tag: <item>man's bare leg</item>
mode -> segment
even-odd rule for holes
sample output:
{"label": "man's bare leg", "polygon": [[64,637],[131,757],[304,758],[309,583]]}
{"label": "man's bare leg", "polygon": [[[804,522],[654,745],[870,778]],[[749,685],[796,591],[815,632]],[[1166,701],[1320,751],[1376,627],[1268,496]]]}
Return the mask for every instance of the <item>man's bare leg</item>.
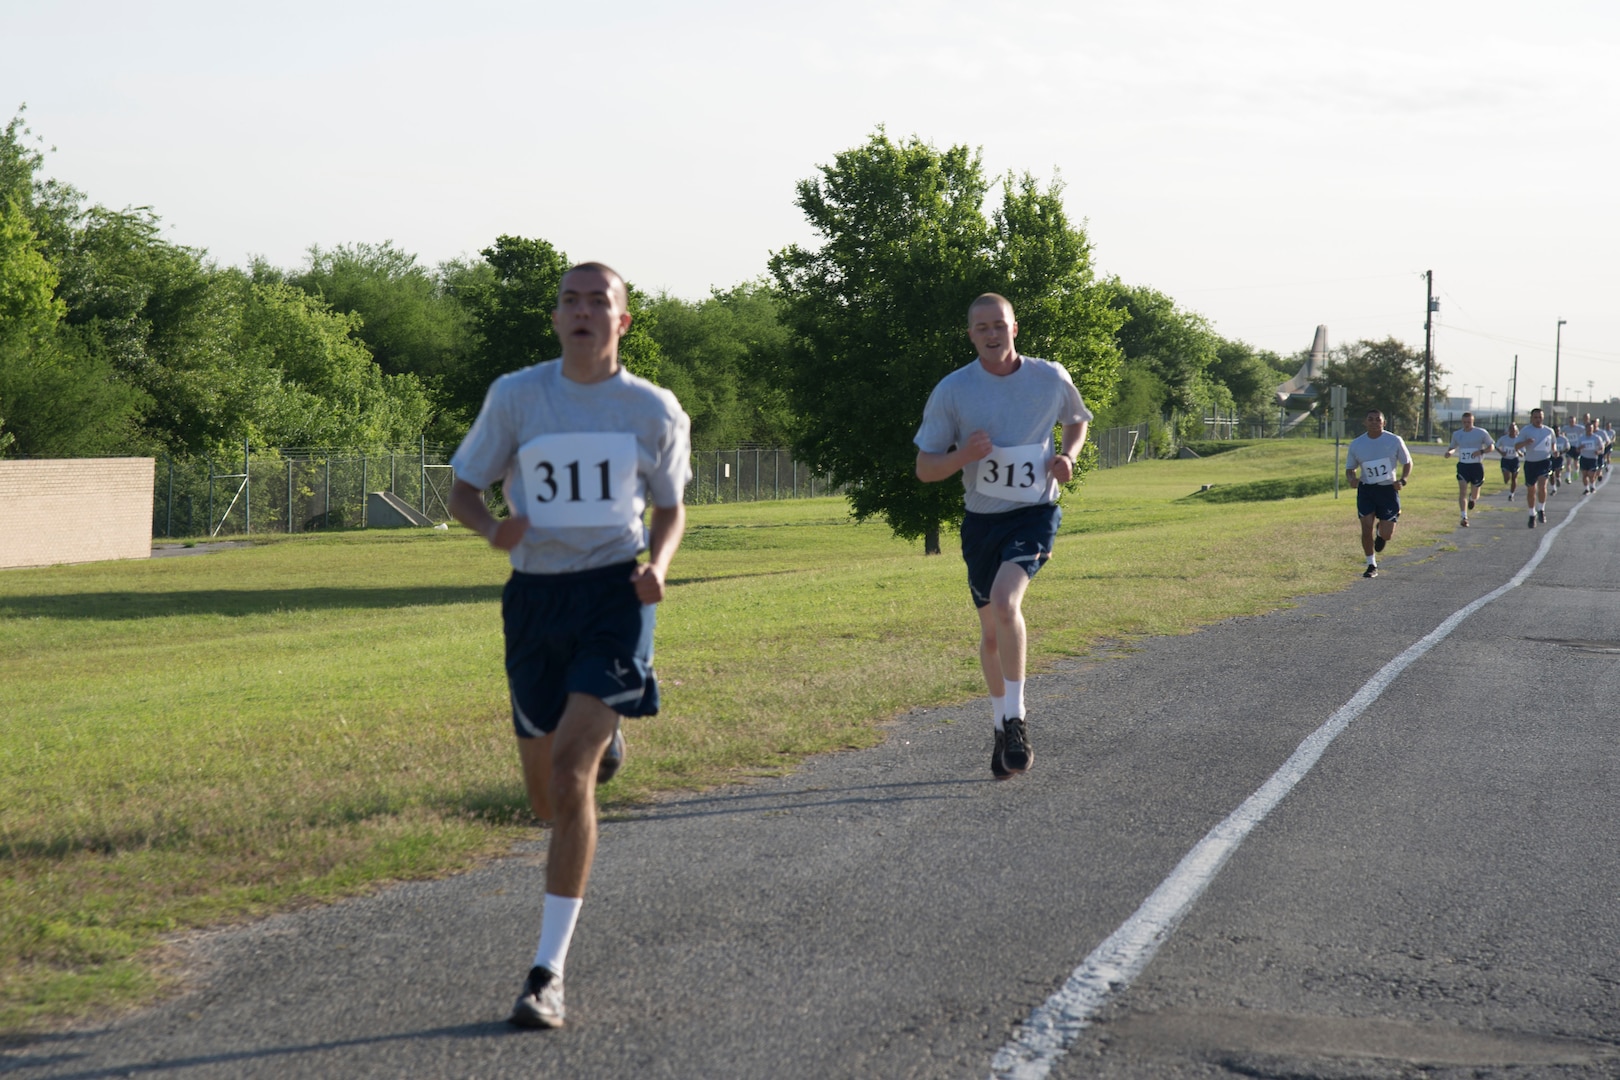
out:
{"label": "man's bare leg", "polygon": [[553,896],[582,897],[594,855],[596,836],[595,780],[600,761],[618,727],[618,715],[594,696],[572,693],[555,732],[538,739],[519,739],[519,751],[531,807],[539,819],[553,822],[547,865],[547,892]]}

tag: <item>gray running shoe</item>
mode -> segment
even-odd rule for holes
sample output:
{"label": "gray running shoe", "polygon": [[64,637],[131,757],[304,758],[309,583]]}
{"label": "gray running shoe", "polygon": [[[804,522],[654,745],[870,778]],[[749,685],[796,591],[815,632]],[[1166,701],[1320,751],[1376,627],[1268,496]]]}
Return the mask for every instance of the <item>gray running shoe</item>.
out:
{"label": "gray running shoe", "polygon": [[536,966],[531,968],[526,980],[524,990],[515,1003],[509,1022],[513,1026],[524,1028],[559,1028],[563,1026],[565,1016],[563,980],[544,967]]}
{"label": "gray running shoe", "polygon": [[1009,717],[1004,720],[1004,746],[1002,754],[1003,765],[1011,773],[1025,772],[1032,764],[1034,755],[1028,739],[1025,721],[1020,717]]}
{"label": "gray running shoe", "polygon": [[1005,731],[997,729],[994,733],[994,742],[990,769],[997,779],[1005,779],[1012,775],[1004,763],[1003,758],[1006,742]]}

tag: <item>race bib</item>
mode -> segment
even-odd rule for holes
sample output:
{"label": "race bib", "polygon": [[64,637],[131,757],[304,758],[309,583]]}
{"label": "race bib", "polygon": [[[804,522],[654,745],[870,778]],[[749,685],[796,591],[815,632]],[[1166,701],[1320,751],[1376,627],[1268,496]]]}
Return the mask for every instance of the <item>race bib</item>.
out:
{"label": "race bib", "polygon": [[1010,501],[1026,503],[1039,503],[1047,501],[1048,483],[1047,461],[1050,457],[1050,448],[1045,444],[1030,444],[1011,448],[993,447],[990,455],[978,462],[976,489],[981,494]]}
{"label": "race bib", "polygon": [[523,504],[519,510],[537,529],[629,525],[640,517],[636,506],[637,438],[631,433],[568,433],[538,436],[518,450]]}
{"label": "race bib", "polygon": [[1383,458],[1361,464],[1361,483],[1387,483],[1393,481],[1393,458]]}
{"label": "race bib", "polygon": [[1459,461],[1462,463],[1479,463],[1482,459],[1482,450],[1478,449],[1467,449],[1459,448]]}

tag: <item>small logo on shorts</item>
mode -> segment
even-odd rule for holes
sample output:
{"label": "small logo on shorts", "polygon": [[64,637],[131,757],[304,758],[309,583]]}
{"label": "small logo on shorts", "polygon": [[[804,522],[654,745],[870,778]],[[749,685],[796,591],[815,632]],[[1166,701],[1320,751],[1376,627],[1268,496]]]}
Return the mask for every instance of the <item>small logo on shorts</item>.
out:
{"label": "small logo on shorts", "polygon": [[619,684],[622,688],[625,684],[625,677],[633,672],[633,668],[624,666],[621,660],[615,658],[612,667],[608,672]]}
{"label": "small logo on shorts", "polygon": [[1027,542],[1022,540],[1012,541],[1010,545],[1011,549],[1017,551],[1022,551],[1026,545]]}

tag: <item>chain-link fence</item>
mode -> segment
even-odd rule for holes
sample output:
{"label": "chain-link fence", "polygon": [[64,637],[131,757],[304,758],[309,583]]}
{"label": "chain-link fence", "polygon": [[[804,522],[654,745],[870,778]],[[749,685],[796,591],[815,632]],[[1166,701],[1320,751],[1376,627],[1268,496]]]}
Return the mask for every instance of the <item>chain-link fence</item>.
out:
{"label": "chain-link fence", "polygon": [[242,456],[223,460],[211,457],[157,459],[154,489],[153,536],[158,537],[215,537],[267,532],[299,532],[366,526],[368,492],[386,492],[433,521],[449,520],[448,501],[453,475],[445,446],[421,445],[407,449],[368,451],[245,448]]}
{"label": "chain-link fence", "polygon": [[843,489],[833,487],[827,477],[794,460],[789,450],[770,448],[742,448],[726,450],[695,451],[692,456],[693,477],[686,491],[686,503],[694,504],[816,497],[841,494]]}

